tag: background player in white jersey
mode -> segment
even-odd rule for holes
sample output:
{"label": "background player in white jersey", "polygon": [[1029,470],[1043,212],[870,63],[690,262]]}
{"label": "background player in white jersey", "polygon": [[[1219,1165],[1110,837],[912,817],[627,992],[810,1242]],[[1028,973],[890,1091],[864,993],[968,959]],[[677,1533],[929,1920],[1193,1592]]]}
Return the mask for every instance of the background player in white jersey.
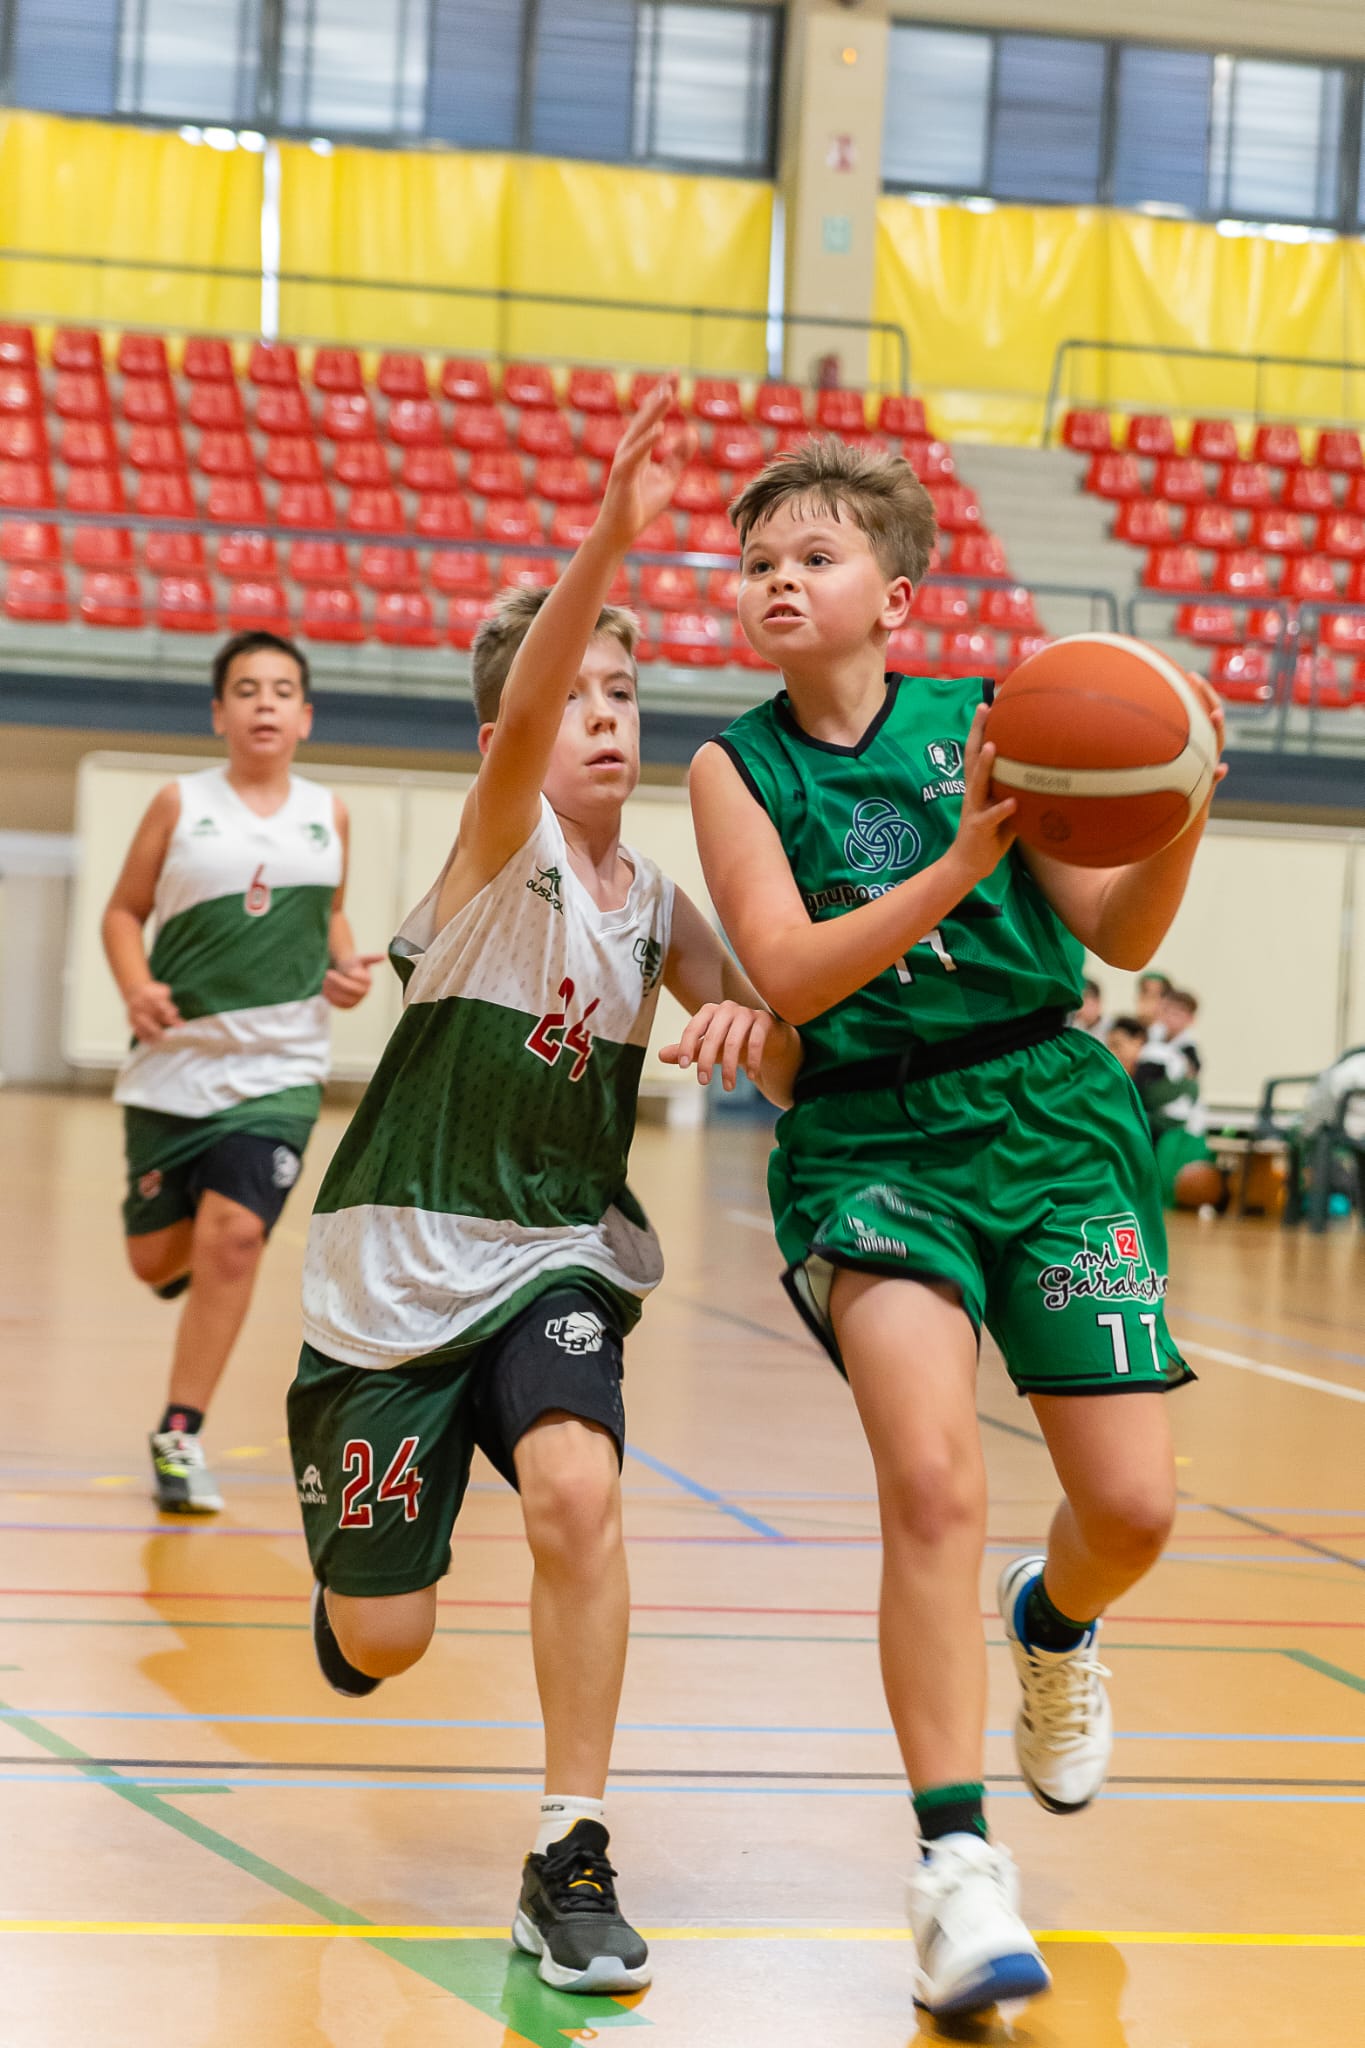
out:
{"label": "background player in white jersey", "polygon": [[[377,956],[359,956],[343,908],[349,822],[340,798],[291,772],[294,754],[313,726],[307,662],[295,645],[267,632],[248,632],[225,642],[213,664],[213,726],[227,747],[227,764],[169,782],[154,798],[137,830],[103,918],[104,948],[126,1004],[133,1042],[114,1095],[124,1107],[128,1181],[124,1218],[131,1269],[165,1300],[190,1289],[177,1332],[165,1411],[150,1439],[158,1507],[167,1512],[212,1513],[223,1505],[199,1443],[199,1430],[247,1311],[262,1250],[294,1181],[318,1111],[328,1064],[328,1005],[349,1009],[364,997]],[[157,927],[149,959],[143,929],[152,916]]]}
{"label": "background player in white jersey", "polygon": [[647,1948],[618,1909],[602,1807],[628,1637],[629,1597],[620,1508],[622,1340],[662,1270],[657,1240],[625,1184],[640,1075],[661,981],[699,1016],[697,1078],[720,1066],[730,1086],[739,1062],[775,1100],[788,1101],[800,1050],[796,1034],[770,1016],[701,913],[644,857],[620,844],[622,808],[640,773],[633,617],[605,604],[627,548],[670,500],[694,436],[664,429],[671,391],[663,386],[641,408],[617,452],[597,522],[552,592],[515,595],[475,642],[474,685],[483,761],[446,868],[391,948],[406,983],[404,1014],[324,1181],[312,1223],[304,1284],[305,1343],[289,1403],[290,1440],[315,1576],[314,1640],[323,1674],[338,1692],[362,1696],[424,1655],[476,1443],[520,1493],[533,1561],[532,1642],[546,1737],[545,1794],[512,1931],[550,1985],[573,1991],[624,1991],[649,1981]]}

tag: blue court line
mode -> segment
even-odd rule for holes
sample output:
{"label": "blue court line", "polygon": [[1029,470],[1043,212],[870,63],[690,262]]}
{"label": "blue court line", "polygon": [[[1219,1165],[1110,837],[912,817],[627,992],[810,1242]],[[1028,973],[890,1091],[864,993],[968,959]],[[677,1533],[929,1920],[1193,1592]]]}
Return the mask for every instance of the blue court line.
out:
{"label": "blue court line", "polygon": [[1365,1367],[1365,1353],[1345,1351],[1309,1340],[1270,1332],[1259,1327],[1204,1313],[1181,1308],[1172,1312],[1174,1320],[1196,1322],[1258,1339],[1270,1345],[1281,1345],[1306,1351],[1332,1360]]}
{"label": "blue court line", "polygon": [[626,1456],[639,1462],[658,1476],[665,1478],[684,1491],[718,1509],[761,1537],[773,1542],[787,1544],[792,1540],[769,1524],[735,1506],[722,1495],[696,1481],[636,1446],[627,1444]]}

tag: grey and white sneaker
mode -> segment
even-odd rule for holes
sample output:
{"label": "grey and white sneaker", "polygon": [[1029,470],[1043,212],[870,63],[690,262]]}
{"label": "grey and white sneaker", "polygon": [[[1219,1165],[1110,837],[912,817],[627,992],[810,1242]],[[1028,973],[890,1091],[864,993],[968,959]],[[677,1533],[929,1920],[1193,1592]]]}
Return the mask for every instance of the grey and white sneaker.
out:
{"label": "grey and white sneaker", "polygon": [[583,1818],[543,1855],[529,1854],[525,1860],[521,1892],[512,1927],[512,1938],[518,1948],[539,1958],[538,1976],[547,1984],[565,1992],[617,1994],[642,1988],[651,1981],[647,1944],[621,1915],[614,1884],[616,1872],[607,1859],[608,1835],[601,1823]]}
{"label": "grey and white sneaker", "polygon": [[998,1590],[999,1609],[1022,1688],[1022,1696],[1014,1727],[1015,1749],[1020,1771],[1039,1805],[1058,1814],[1079,1812],[1097,1796],[1105,1781],[1113,1744],[1112,1712],[1103,1682],[1110,1674],[1094,1653],[1100,1623],[1094,1623],[1076,1648],[1060,1652],[1034,1648],[1025,1640],[1021,1624],[1025,1600],[1046,1563],[1040,1555],[1016,1560],[1002,1572]]}
{"label": "grey and white sneaker", "polygon": [[151,1433],[149,1440],[153,1469],[155,1502],[159,1512],[186,1515],[205,1515],[220,1512],[225,1504],[214,1479],[207,1467],[198,1435],[178,1430]]}
{"label": "grey and white sneaker", "polygon": [[954,1833],[926,1845],[922,1863],[908,1881],[907,1907],[916,1949],[915,2002],[938,2018],[960,2018],[984,2011],[997,2003],[1028,1998],[1049,1989],[1051,1978],[1037,1945],[1020,1916],[1018,1875],[1011,1857],[1002,1846],[967,1833]]}

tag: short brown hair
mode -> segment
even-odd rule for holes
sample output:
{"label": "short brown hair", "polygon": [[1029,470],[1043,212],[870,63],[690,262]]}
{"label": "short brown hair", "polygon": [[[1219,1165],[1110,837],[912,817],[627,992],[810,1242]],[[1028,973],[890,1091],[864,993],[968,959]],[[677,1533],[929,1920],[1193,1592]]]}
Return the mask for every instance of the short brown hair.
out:
{"label": "short brown hair", "polygon": [[867,536],[874,556],[888,577],[905,577],[918,586],[927,572],[937,533],[933,501],[903,457],[858,449],[832,437],[814,438],[772,461],[751,479],[729,509],[742,543],[783,504],[796,500],[838,518],[847,515]]}
{"label": "short brown hair", "polygon": [[[547,588],[519,589],[502,592],[493,615],[481,625],[474,640],[472,654],[472,686],[477,719],[480,725],[496,720],[502,692],[516,654],[550,592]],[[639,623],[634,614],[621,606],[607,605],[601,610],[593,633],[617,639],[634,665]]]}
{"label": "short brown hair", "polygon": [[311,697],[311,684],[309,664],[303,652],[292,640],[264,629],[248,629],[232,636],[217,650],[212,665],[212,693],[215,701],[223,698],[231,665],[237,658],[260,651],[273,650],[293,660],[298,667],[303,698],[308,701]]}

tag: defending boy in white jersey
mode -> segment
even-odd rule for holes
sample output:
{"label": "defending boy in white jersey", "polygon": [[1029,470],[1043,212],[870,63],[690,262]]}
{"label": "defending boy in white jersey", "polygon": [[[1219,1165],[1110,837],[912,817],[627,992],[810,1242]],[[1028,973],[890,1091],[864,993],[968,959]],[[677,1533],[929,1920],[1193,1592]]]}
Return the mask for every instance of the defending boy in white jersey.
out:
{"label": "defending boy in white jersey", "polygon": [[[328,1006],[350,1008],[363,998],[377,957],[359,958],[343,908],[348,826],[344,805],[329,790],[292,775],[292,758],[313,724],[307,661],[296,646],[267,632],[248,632],[225,642],[213,666],[213,729],[227,743],[227,763],[171,781],[155,796],[135,835],[102,921],[105,950],[127,1007],[132,1043],[114,1094],[124,1108],[128,1182],[123,1216],[131,1269],[165,1300],[190,1290],[177,1333],[165,1412],[150,1439],[157,1505],[165,1512],[213,1513],[223,1504],[203,1456],[199,1431],[248,1309],[263,1246],[297,1177],[328,1069]],[[150,959],[143,936],[148,918],[156,922]]]}
{"label": "defending boy in white jersey", "polygon": [[313,1636],[322,1672],[337,1691],[360,1696],[419,1661],[434,1632],[437,1594],[476,1444],[519,1493],[534,1566],[530,1625],[546,1739],[545,1793],[512,1929],[549,1984],[572,1991],[626,1991],[649,1981],[647,1946],[622,1916],[614,1888],[602,1807],[628,1634],[629,1597],[620,1512],[623,1340],[663,1270],[657,1240],[625,1183],[638,1086],[661,982],[701,1018],[698,1078],[742,1064],[775,1100],[789,1101],[800,1041],[770,1016],[699,911],[643,856],[620,844],[622,807],[639,778],[634,619],[605,602],[627,549],[670,499],[695,437],[664,430],[672,390],[664,385],[645,402],[621,441],[595,526],[551,593],[516,593],[475,642],[474,686],[483,758],[448,864],[391,948],[405,985],[405,1013],[322,1185],[311,1229],[304,1284],[304,1347],[289,1403],[290,1440],[316,1583]]}

